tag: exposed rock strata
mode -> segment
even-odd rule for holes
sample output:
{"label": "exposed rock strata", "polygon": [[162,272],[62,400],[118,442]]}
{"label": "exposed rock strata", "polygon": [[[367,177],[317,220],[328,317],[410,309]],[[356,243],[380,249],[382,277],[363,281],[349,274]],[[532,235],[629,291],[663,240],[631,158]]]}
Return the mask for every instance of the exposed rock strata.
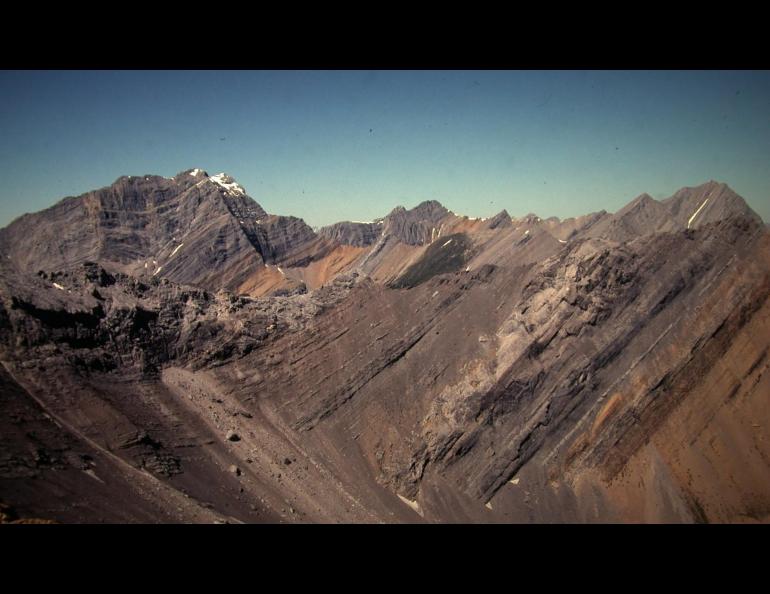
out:
{"label": "exposed rock strata", "polygon": [[[266,215],[231,178],[192,170],[173,178],[121,178],[113,186],[24,217],[0,233],[5,258],[0,261],[0,499],[14,517],[64,521],[318,522],[591,521],[671,522],[770,521],[769,440],[770,235],[756,215],[722,183],[687,188],[661,203],[644,194],[616,214],[597,213],[576,219],[511,218],[505,211],[487,221],[459,217],[433,201],[386,216],[379,235],[342,225],[315,235],[300,219]],[[249,286],[275,296],[251,298],[227,290]],[[159,274],[137,267],[147,257],[158,260]],[[178,225],[190,227],[180,243],[163,244],[167,237],[181,238]]]}

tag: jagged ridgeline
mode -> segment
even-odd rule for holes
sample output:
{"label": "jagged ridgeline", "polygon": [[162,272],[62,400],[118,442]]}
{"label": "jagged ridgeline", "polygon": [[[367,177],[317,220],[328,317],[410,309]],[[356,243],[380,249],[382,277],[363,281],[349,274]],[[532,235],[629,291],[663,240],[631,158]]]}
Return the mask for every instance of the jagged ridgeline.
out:
{"label": "jagged ridgeline", "polygon": [[766,522],[770,520],[769,434],[770,237],[761,219],[727,185],[711,181],[658,202],[644,193],[616,213],[596,212],[572,219],[512,217],[505,210],[488,219],[458,215],[435,201],[399,208],[371,222],[343,221],[314,232],[301,218],[267,213],[231,176],[190,169],[170,178],[152,175],[120,177],[115,183],[18,219],[0,231],[0,519],[9,522]]}

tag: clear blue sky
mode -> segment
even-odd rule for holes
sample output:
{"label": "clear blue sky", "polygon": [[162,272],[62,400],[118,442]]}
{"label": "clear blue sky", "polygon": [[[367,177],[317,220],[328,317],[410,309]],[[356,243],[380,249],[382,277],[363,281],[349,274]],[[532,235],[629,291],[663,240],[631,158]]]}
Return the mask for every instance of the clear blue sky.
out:
{"label": "clear blue sky", "polygon": [[770,222],[770,72],[518,71],[214,71],[25,71],[0,71],[0,226],[25,212],[40,210],[65,197],[108,185],[121,175],[156,174],[170,176],[191,167],[232,174],[269,213],[298,215],[315,227],[343,219],[368,220],[385,214],[398,204],[408,207],[432,198],[461,214],[486,217],[505,208],[515,217],[534,211],[541,216],[569,217],[603,209],[613,212],[643,191],[662,199],[685,185],[696,185],[712,179],[727,182],[766,220]]}

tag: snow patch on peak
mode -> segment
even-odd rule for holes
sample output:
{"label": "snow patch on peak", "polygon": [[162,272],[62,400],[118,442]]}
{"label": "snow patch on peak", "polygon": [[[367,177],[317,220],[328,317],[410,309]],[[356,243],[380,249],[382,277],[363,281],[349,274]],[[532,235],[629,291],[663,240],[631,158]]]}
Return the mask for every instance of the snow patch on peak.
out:
{"label": "snow patch on peak", "polygon": [[700,212],[705,206],[709,200],[708,196],[700,206],[690,218],[688,221],[687,225],[687,229],[689,229],[692,223],[697,216]]}
{"label": "snow patch on peak", "polygon": [[196,177],[204,172],[203,171],[203,170],[196,168],[190,172],[190,174],[191,176]]}
{"label": "snow patch on peak", "polygon": [[245,190],[238,184],[237,184],[233,178],[225,173],[220,173],[208,178],[212,181],[217,184],[230,193],[245,195]]}

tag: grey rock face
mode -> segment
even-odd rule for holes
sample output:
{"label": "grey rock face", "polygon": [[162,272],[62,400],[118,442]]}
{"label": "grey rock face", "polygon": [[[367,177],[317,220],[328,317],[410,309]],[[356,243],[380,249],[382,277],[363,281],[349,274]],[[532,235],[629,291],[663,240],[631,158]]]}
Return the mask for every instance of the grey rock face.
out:
{"label": "grey rock face", "polygon": [[[749,517],[764,522],[770,493],[765,464],[770,452],[762,433],[767,414],[770,319],[770,235],[743,201],[717,183],[686,189],[661,203],[644,194],[613,215],[598,213],[561,222],[532,215],[512,222],[505,211],[485,222],[457,217],[433,201],[389,214],[368,253],[393,249],[391,260],[411,258],[390,284],[346,272],[310,291],[303,285],[276,297],[244,298],[225,291],[256,263],[306,265],[345,241],[369,241],[367,228],[338,224],[316,235],[300,219],[268,215],[230,178],[191,169],[173,178],[122,178],[109,188],[55,205],[48,214],[25,216],[0,234],[9,256],[0,262],[0,497],[43,516],[69,521],[440,521],[721,521]],[[74,493],[85,507],[61,511],[61,492]],[[95,232],[71,233],[67,226],[92,221]]]}
{"label": "grey rock face", "polygon": [[442,220],[450,216],[449,211],[436,201],[427,201],[408,211],[402,207],[398,207],[385,217],[384,222],[383,234],[392,236],[403,243],[410,245],[423,245],[429,242],[434,231],[440,224]]}
{"label": "grey rock face", "polygon": [[671,232],[683,229],[696,228],[702,225],[732,218],[745,218],[761,223],[761,218],[747,205],[745,201],[726,185],[711,181],[696,187],[681,189],[669,198],[658,202],[647,194],[642,194],[616,213],[602,218],[587,228],[582,235],[624,242],[650,233]]}
{"label": "grey rock face", "polygon": [[256,227],[250,231],[253,240],[265,262],[273,264],[284,264],[288,266],[303,266],[316,259],[323,257],[330,248],[329,242],[319,236],[301,219],[289,216],[277,216],[273,215],[261,219]]}
{"label": "grey rock face", "polygon": [[711,181],[699,186],[684,188],[678,191],[671,197],[661,202],[669,211],[675,224],[680,227],[694,228],[711,223],[735,217],[744,217],[761,223],[761,218],[748,206],[743,198],[737,195],[727,184]]}
{"label": "grey rock face", "polygon": [[356,247],[366,247],[374,244],[381,234],[383,229],[384,221],[377,221],[370,223],[343,221],[320,229],[318,234],[342,245],[348,245]]}
{"label": "grey rock face", "polygon": [[21,217],[0,231],[0,249],[23,270],[60,270],[89,261],[98,262],[110,270],[148,277],[158,276],[212,290],[223,288],[234,290],[265,263],[303,265],[326,254],[327,242],[318,236],[299,218],[268,215],[231,177],[224,174],[210,176],[204,171],[194,168],[169,179],[158,176],[122,177],[109,187],[66,199],[46,210]]}
{"label": "grey rock face", "polygon": [[265,341],[291,328],[296,329],[343,297],[357,282],[357,277],[340,277],[328,286],[311,294],[255,299],[239,297],[222,290],[215,294],[155,277],[145,281],[119,273],[109,274],[96,263],[87,263],[70,271],[29,275],[16,269],[10,264],[0,262],[0,327],[3,331],[0,341],[8,348],[34,349],[53,344],[70,359],[87,369],[109,370],[129,365],[151,373],[174,359],[193,366],[203,365],[225,358],[246,354]]}
{"label": "grey rock face", "polygon": [[435,276],[460,270],[471,259],[472,243],[464,233],[457,233],[442,238],[438,241],[431,244],[420,259],[406,270],[399,278],[389,285],[394,288],[412,288]]}
{"label": "grey rock face", "polygon": [[512,222],[511,218],[509,214],[505,209],[493,217],[489,219],[486,223],[486,228],[490,229],[500,229],[510,227],[512,226]]}

